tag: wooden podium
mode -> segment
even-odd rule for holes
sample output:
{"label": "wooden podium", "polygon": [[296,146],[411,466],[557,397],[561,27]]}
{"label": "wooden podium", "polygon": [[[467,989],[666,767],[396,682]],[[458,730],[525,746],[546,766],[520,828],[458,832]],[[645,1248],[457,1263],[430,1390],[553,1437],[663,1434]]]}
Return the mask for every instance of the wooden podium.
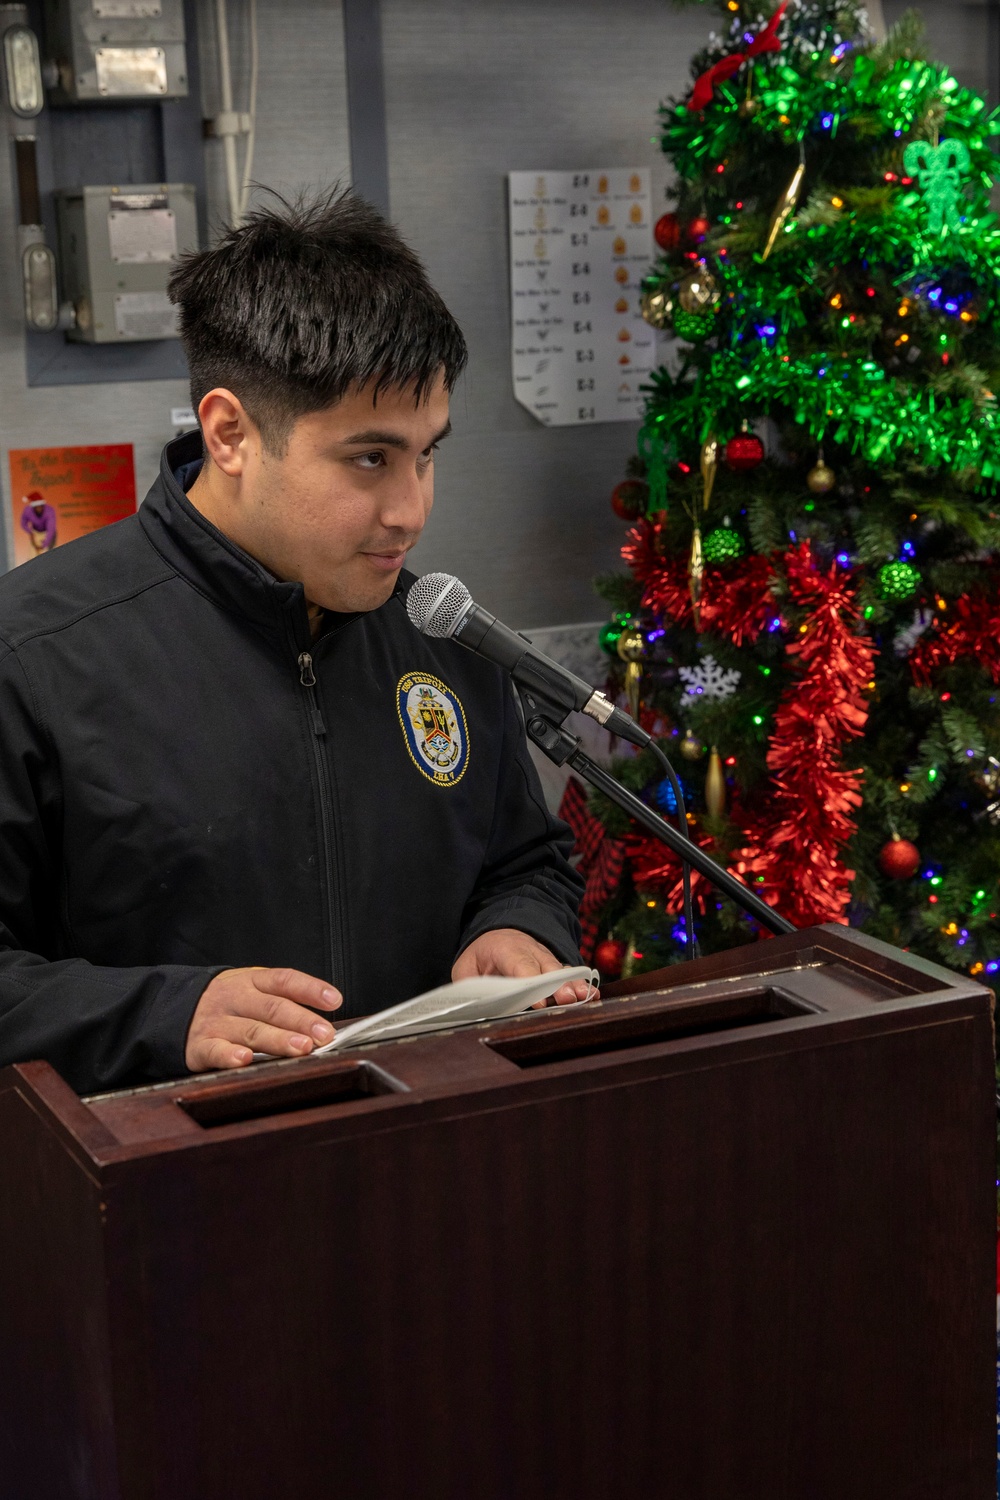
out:
{"label": "wooden podium", "polygon": [[0,1072],[0,1497],[16,1500],[625,1500],[993,1500],[994,1492],[994,1097],[991,995],[979,985],[839,927],[821,927],[614,986],[605,1003],[299,1061],[81,1100],[42,1062]]}

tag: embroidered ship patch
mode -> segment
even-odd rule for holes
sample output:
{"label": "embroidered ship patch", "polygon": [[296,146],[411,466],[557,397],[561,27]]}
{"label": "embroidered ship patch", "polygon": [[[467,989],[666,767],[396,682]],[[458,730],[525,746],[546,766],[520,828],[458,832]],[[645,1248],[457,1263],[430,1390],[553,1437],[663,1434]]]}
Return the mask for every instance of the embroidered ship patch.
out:
{"label": "embroidered ship patch", "polygon": [[454,785],[464,774],[468,760],[468,733],[464,711],[460,701],[440,680],[429,674],[412,671],[401,678],[397,688],[397,709],[410,757],[421,773],[438,786]]}

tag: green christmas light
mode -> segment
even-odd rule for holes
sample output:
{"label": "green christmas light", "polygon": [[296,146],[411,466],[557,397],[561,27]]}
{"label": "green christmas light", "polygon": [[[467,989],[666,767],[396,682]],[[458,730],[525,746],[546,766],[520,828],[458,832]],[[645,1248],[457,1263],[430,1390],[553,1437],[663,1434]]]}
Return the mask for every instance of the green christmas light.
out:
{"label": "green christmas light", "polygon": [[709,532],[703,539],[703,557],[705,562],[714,565],[718,565],[738,560],[745,555],[746,545],[740,534],[730,528],[722,527]]}
{"label": "green christmas light", "polygon": [[880,596],[888,602],[896,603],[905,601],[913,597],[922,582],[919,570],[907,562],[897,561],[885,564],[877,573]]}

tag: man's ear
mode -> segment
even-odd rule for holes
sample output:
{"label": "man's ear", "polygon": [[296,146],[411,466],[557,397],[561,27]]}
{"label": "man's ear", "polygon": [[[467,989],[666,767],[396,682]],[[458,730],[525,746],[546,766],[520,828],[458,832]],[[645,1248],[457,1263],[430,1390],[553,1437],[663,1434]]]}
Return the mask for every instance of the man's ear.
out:
{"label": "man's ear", "polygon": [[260,447],[259,431],[237,397],[226,388],[215,388],[204,396],[199,405],[198,414],[206,450],[217,467],[230,478],[239,478],[244,474],[250,452]]}

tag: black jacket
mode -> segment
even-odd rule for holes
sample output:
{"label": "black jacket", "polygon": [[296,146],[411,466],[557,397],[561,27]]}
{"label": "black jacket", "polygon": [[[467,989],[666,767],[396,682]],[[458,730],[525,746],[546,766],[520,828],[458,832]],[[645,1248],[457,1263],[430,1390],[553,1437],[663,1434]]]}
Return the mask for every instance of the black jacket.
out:
{"label": "black jacket", "polygon": [[224,967],[290,965],[333,981],[345,994],[342,1018],[380,1009],[447,980],[456,954],[487,929],[512,926],[533,935],[567,962],[578,962],[576,908],[581,884],[567,862],[567,832],[545,809],[512,692],[501,672],[454,643],[428,639],[411,627],[404,608],[406,575],[389,603],[369,614],[330,617],[321,638],[311,641],[302,586],[277,581],[193,509],[173,470],[201,455],[196,434],[167,446],[157,481],[136,516],[26,563],[0,579],[0,1063],[45,1057],[81,1092],[183,1075],[187,1024],[206,983]]}

